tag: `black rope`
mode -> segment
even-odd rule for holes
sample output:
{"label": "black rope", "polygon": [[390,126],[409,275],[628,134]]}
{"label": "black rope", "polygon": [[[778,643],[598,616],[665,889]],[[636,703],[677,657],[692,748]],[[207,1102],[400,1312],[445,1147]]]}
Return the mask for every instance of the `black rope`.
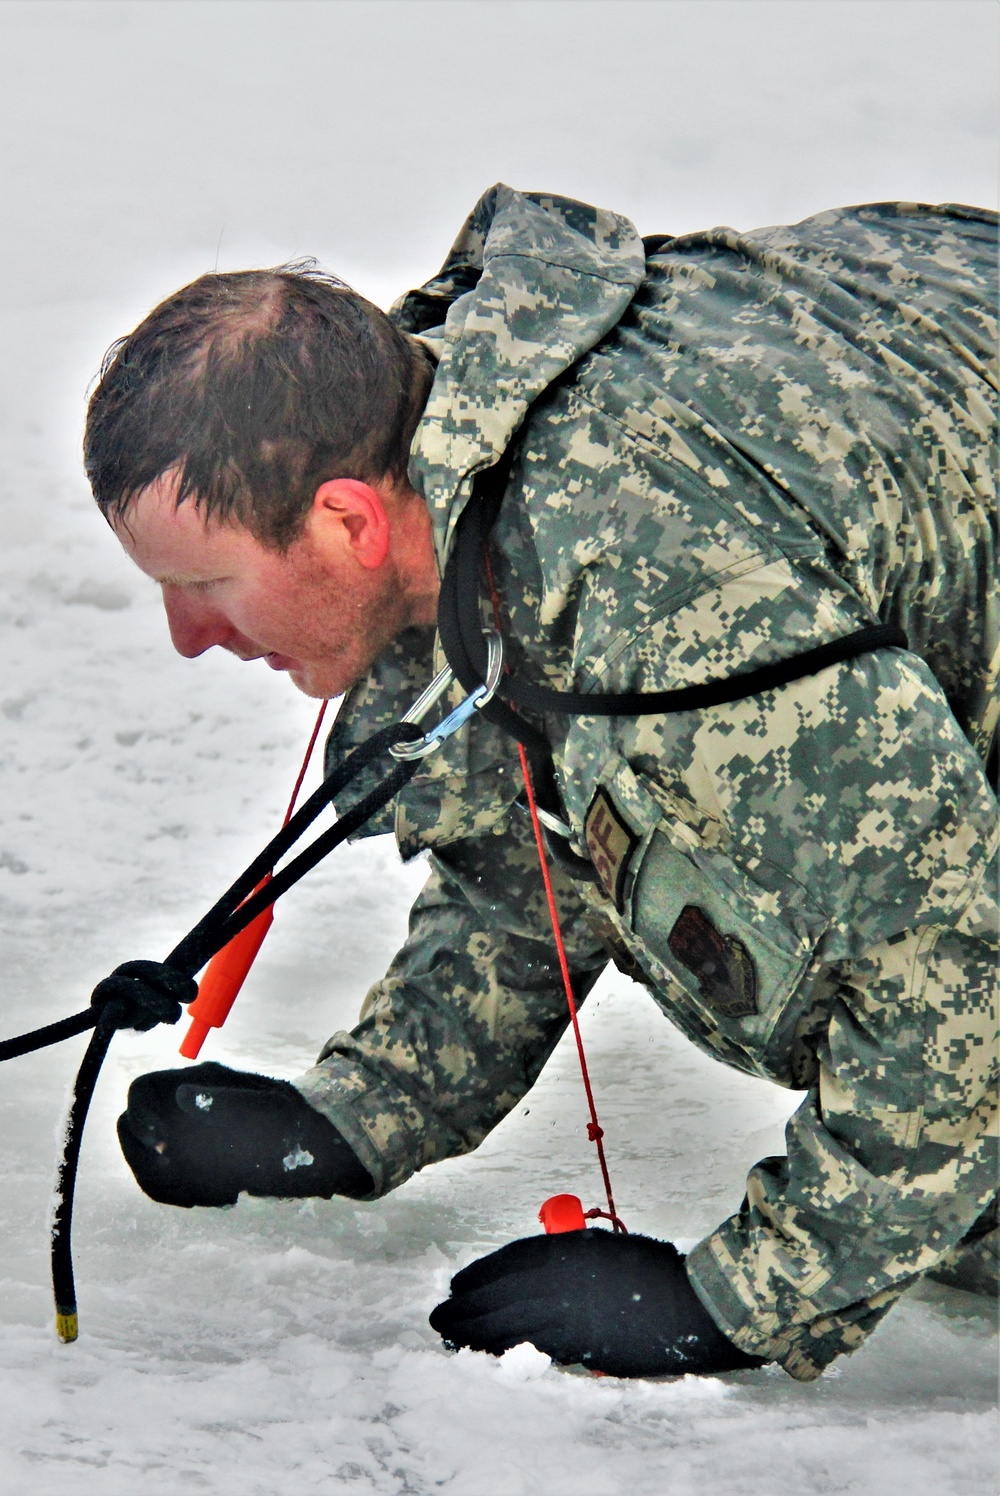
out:
{"label": "black rope", "polygon": [[72,1342],[78,1335],[77,1305],[72,1254],[72,1222],[78,1166],[84,1128],[100,1070],[115,1032],[122,1027],[145,1031],[161,1023],[176,1024],[184,1006],[198,995],[194,975],[237,934],[394,797],[417,771],[419,760],[398,763],[361,801],[269,880],[264,890],[253,891],[335,796],[367,766],[397,743],[416,740],[422,735],[415,725],[401,722],[376,733],[351,754],[321,785],[163,962],[132,961],[122,964],[95,987],[87,1010],[0,1043],[0,1062],[47,1046],[94,1028],[76,1076],[58,1171],[52,1234],[51,1263],[57,1330],[62,1340]]}
{"label": "black rope", "polygon": [[[190,977],[299,879],[389,801],[415,772],[416,765],[400,764],[382,783],[279,873],[257,895],[247,897],[329,803],[369,763],[395,743],[416,740],[421,732],[410,724],[397,724],[374,735],[357,749],[323,783],[162,963],[147,963],[151,966],[165,965]],[[0,1043],[0,1062],[49,1046],[97,1026],[99,995],[124,968],[120,968],[95,989],[91,1008]],[[142,1023],[123,1021],[117,1026],[142,1028]],[[154,1022],[173,1022],[177,1019],[158,1019]],[[142,963],[127,963],[130,968]]]}
{"label": "black rope", "polygon": [[[445,658],[462,687],[471,694],[484,683],[489,655],[480,618],[480,568],[485,541],[499,511],[515,454],[515,443],[511,443],[494,466],[474,475],[472,497],[459,517],[450,555],[443,575],[438,607],[438,631]],[[514,706],[496,695],[480,709],[483,716],[537,754],[549,754],[550,748],[546,735],[519,714]]]}
{"label": "black rope", "polygon": [[98,1014],[88,1008],[71,1016],[5,1041],[0,1041],[0,1062],[55,1044],[85,1031],[95,1026]]}
{"label": "black rope", "polygon": [[75,1078],[62,1153],[58,1164],[54,1213],[52,1226],[51,1271],[56,1313],[56,1328],[60,1339],[67,1343],[74,1341],[78,1334],[77,1304],[71,1238],[74,1198],[81,1144],[85,1122],[100,1070],[114,1034],[119,1026],[116,1013],[110,1005],[98,1013],[95,1030],[88,1044]]}
{"label": "black rope", "polygon": [[252,892],[333,798],[369,764],[396,744],[421,738],[420,728],[408,723],[398,723],[381,730],[363,743],[329,776],[247,868],[206,915],[166,957],[169,965],[193,974],[323,858],[387,804],[415,773],[420,761],[400,762],[374,789],[292,861],[273,876],[265,889]]}

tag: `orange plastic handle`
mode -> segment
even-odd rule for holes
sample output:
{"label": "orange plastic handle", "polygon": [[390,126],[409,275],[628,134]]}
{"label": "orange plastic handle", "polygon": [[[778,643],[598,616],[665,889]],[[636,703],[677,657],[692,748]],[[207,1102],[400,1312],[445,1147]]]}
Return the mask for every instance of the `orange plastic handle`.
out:
{"label": "orange plastic handle", "polygon": [[556,1234],[585,1229],[587,1224],[581,1201],[577,1196],[569,1194],[561,1194],[548,1198],[540,1208],[539,1218],[547,1234]]}
{"label": "orange plastic handle", "polygon": [[[192,1023],[180,1047],[180,1054],[187,1059],[196,1059],[210,1029],[224,1024],[250,970],[273,920],[273,905],[268,907],[248,926],[212,958],[201,981],[197,998],[187,1009]],[[330,701],[321,702],[282,825],[287,825],[293,813],[320,731]],[[266,886],[272,877],[270,873],[256,886],[255,893]]]}
{"label": "orange plastic handle", "polygon": [[[217,1028],[223,1025],[244,983],[273,920],[273,905],[270,905],[212,958],[199,985],[198,996],[188,1009],[191,1024],[178,1052],[186,1059],[196,1059],[211,1028]],[[258,887],[266,886],[269,876]]]}

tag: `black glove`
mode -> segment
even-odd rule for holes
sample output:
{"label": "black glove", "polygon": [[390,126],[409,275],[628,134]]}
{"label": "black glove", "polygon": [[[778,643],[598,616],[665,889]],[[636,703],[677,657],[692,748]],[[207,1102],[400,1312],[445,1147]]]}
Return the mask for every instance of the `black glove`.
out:
{"label": "black glove", "polygon": [[257,1196],[294,1197],[344,1195],[360,1198],[372,1192],[373,1180],[334,1126],[310,1105],[289,1082],[234,1070],[212,1062],[193,1067],[154,1072],[140,1077],[130,1086],[127,1109],[118,1120],[118,1135],[124,1156],[143,1191],[156,1201],[182,1206],[234,1204],[241,1190]]}
{"label": "black glove", "polygon": [[434,1309],[429,1322],[451,1345],[498,1353],[527,1340],[561,1364],[577,1364],[620,1377],[691,1373],[702,1374],[762,1366],[765,1362],[740,1350],[723,1335],[697,1297],[684,1268],[684,1258],[671,1243],[594,1229],[520,1239],[469,1266],[451,1280],[451,1298]]}

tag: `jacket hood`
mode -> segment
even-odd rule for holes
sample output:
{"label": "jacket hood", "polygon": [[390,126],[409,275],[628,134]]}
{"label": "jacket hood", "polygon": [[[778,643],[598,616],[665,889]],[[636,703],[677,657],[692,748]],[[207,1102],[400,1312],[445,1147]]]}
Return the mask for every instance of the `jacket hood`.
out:
{"label": "jacket hood", "polygon": [[620,215],[553,195],[518,192],[500,183],[485,193],[470,214],[437,277],[399,299],[389,314],[400,330],[421,338],[439,360],[436,375],[411,451],[410,482],[425,498],[431,515],[439,566],[443,567],[454,525],[469,496],[473,474],[498,460],[534,399],[619,321],[643,279],[646,264],[642,241],[631,222]]}

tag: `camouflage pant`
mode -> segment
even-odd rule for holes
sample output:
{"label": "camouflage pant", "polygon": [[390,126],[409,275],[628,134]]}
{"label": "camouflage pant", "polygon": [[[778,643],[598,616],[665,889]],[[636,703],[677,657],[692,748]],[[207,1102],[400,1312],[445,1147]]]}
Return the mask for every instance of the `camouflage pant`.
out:
{"label": "camouflage pant", "polygon": [[938,1265],[927,1274],[928,1278],[972,1293],[995,1298],[1000,1294],[1000,1223],[997,1218],[1000,1199],[998,1195],[962,1241],[944,1257]]}

